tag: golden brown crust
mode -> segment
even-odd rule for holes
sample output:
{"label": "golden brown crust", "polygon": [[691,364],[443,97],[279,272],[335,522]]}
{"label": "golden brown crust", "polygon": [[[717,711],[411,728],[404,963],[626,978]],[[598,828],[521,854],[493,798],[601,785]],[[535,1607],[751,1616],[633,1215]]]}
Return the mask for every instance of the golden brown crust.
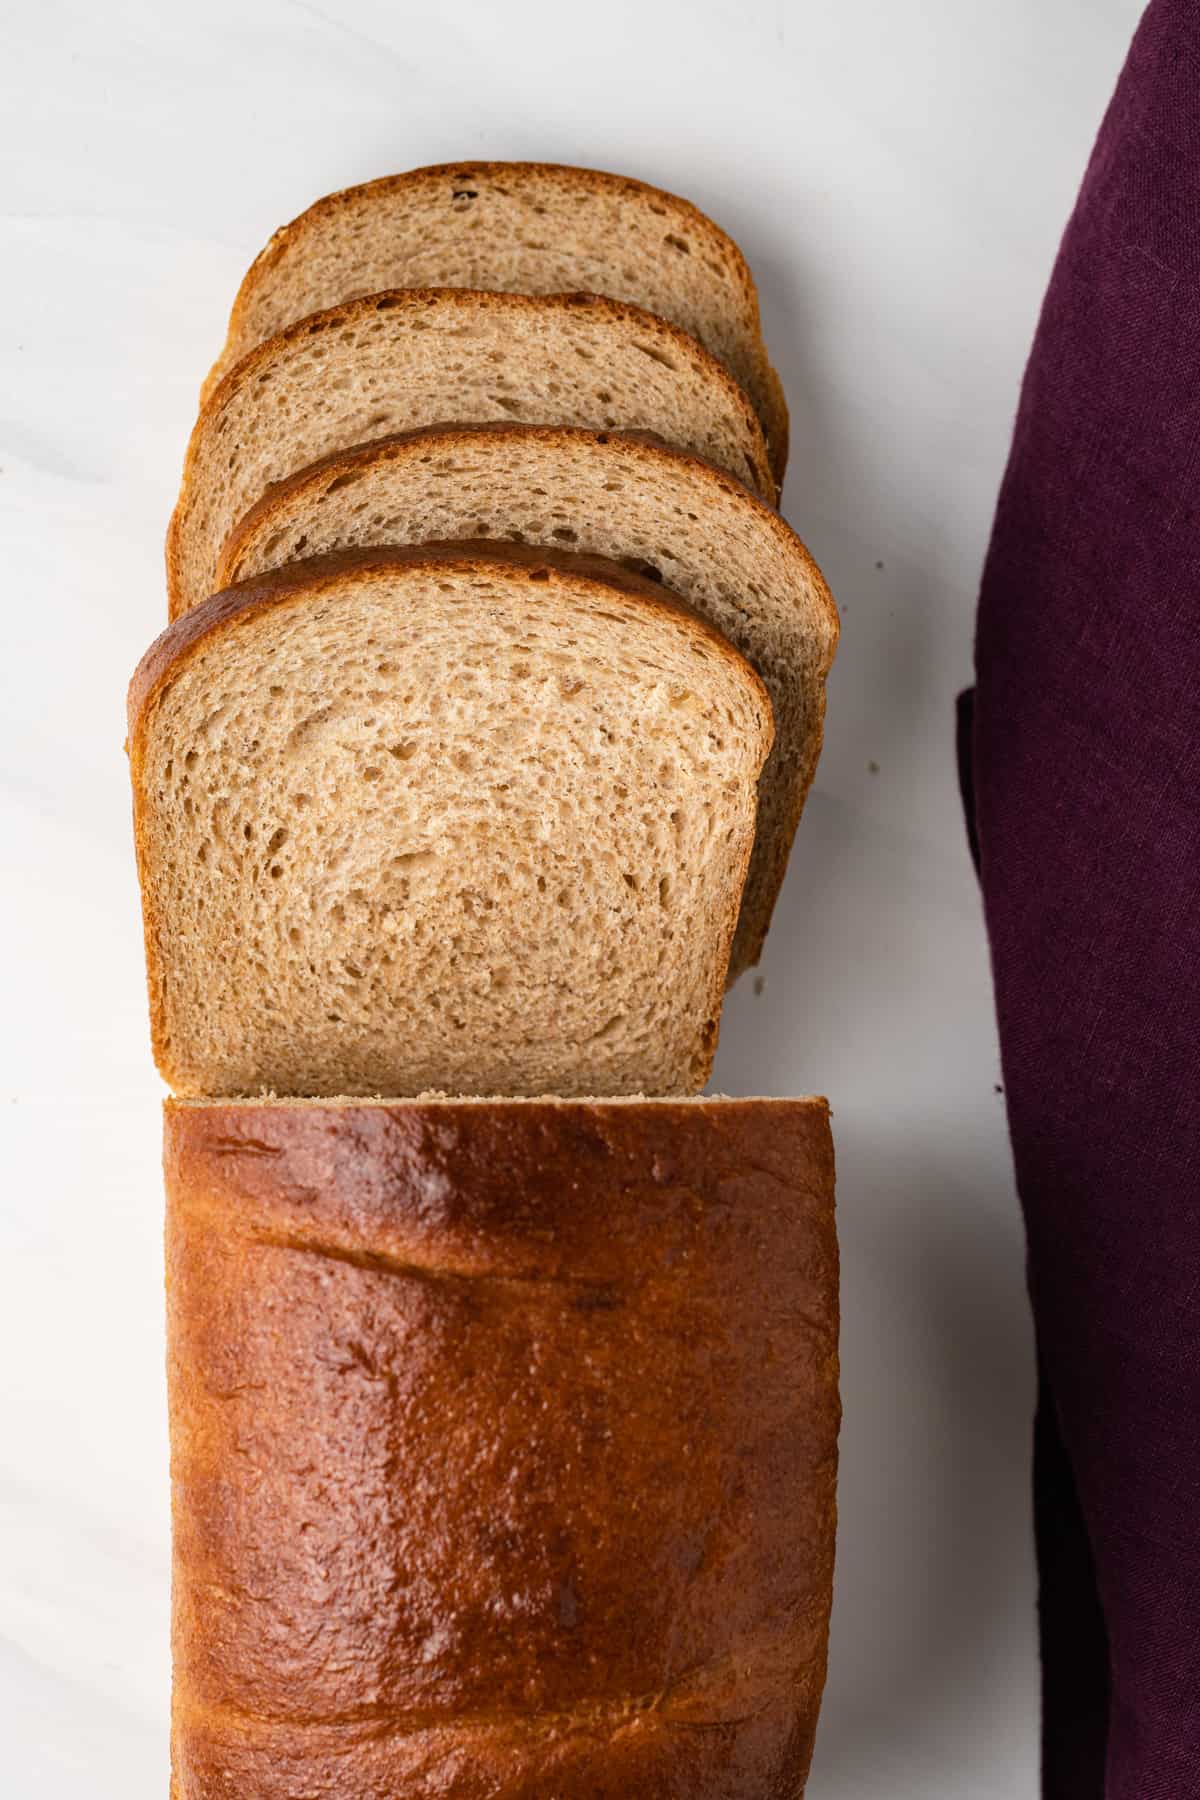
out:
{"label": "golden brown crust", "polygon": [[758,407],[768,442],[773,473],[777,484],[777,491],[781,491],[786,473],[790,452],[790,415],[783,381],[774,367],[767,359],[764,347],[763,397]]}
{"label": "golden brown crust", "polygon": [[174,1762],[178,1799],[433,1796],[794,1797],[803,1791],[823,1677],[832,1571],[837,1418],[837,1265],[828,1110],[823,1101],[166,1105],[169,1360],[174,1508]]}
{"label": "golden brown crust", "polygon": [[[165,924],[155,915],[145,781],[146,735],[154,711],[167,685],[180,674],[199,647],[218,631],[235,631],[277,605],[304,605],[317,594],[361,573],[429,569],[474,573],[489,567],[522,572],[543,590],[565,580],[577,591],[581,583],[624,595],[644,606],[682,618],[709,641],[712,651],[752,685],[762,721],[764,761],[775,733],[770,696],[755,670],[711,623],[672,591],[605,558],[561,550],[487,540],[481,543],[429,544],[344,551],[285,566],[215,594],[168,625],[143,656],[130,681],[127,698],[127,741],[133,801],[133,835],[143,903],[143,932],[152,1053],[162,1076],[176,1092],[194,1091],[171,1044],[166,1017],[166,960],[162,938]],[[693,1091],[700,1091],[709,1077],[718,1042],[722,996],[752,844],[748,841],[726,914],[712,924],[717,946],[711,1008],[692,1073]]]}
{"label": "golden brown crust", "polygon": [[651,206],[673,214],[681,229],[701,238],[728,270],[741,297],[747,346],[754,356],[758,410],[770,444],[772,469],[780,484],[787,466],[789,428],[788,411],[782,384],[769,360],[762,337],[759,298],[753,275],[737,243],[706,214],[684,198],[633,178],[587,168],[536,162],[469,161],[421,167],[339,190],[320,198],[289,223],[276,230],[244,275],[231,311],[225,344],[203,391],[203,399],[249,346],[244,343],[246,313],[260,284],[298,240],[319,229],[325,220],[369,197],[436,188],[446,181],[480,180],[540,183],[573,195],[581,190],[627,197],[638,196]]}
{"label": "golden brown crust", "polygon": [[602,446],[615,463],[625,463],[631,479],[653,479],[656,469],[666,464],[691,466],[745,512],[748,530],[766,532],[793,562],[826,618],[827,657],[817,673],[816,718],[801,776],[790,796],[764,905],[757,918],[741,921],[730,980],[760,959],[776,900],[786,872],[788,857],[820,756],[825,702],[823,685],[836,651],[840,630],[837,609],[828,586],[805,544],[776,510],[709,459],[665,443],[653,433],[495,422],[476,425],[442,424],[393,435],[333,453],[271,487],[231,531],[218,569],[221,583],[243,579],[239,563],[248,541],[269,529],[271,519],[298,494],[339,481],[376,462],[428,455],[467,446],[481,435],[517,443],[537,442],[551,452],[589,442]]}

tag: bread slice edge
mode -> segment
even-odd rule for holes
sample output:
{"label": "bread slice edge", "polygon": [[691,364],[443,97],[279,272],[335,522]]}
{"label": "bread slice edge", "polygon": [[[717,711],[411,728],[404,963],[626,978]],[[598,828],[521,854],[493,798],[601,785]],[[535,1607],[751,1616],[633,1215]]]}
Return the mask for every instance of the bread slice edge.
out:
{"label": "bread slice edge", "polygon": [[753,273],[738,243],[708,213],[680,195],[633,177],[588,167],[533,161],[472,160],[415,167],[329,192],[274,231],[248,267],[237,290],[228,321],[225,342],[200,392],[203,401],[254,344],[247,342],[243,322],[255,289],[293,245],[349,204],[373,195],[433,186],[449,178],[498,180],[556,185],[568,192],[582,188],[619,195],[634,195],[673,216],[679,227],[702,239],[728,269],[742,301],[744,334],[752,350],[759,396],[752,396],[769,442],[772,467],[777,481],[782,481],[789,450],[789,415],[782,383],[771,362],[762,332],[760,299]]}

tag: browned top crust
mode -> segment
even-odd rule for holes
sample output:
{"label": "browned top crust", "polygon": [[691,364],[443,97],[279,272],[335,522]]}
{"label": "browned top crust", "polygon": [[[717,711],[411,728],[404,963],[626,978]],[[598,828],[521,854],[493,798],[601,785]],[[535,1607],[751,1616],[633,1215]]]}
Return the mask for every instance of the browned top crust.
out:
{"label": "browned top crust", "polygon": [[823,1101],[167,1104],[165,1121],[169,1349],[174,1507],[175,1790],[179,1800],[253,1794],[256,1799],[526,1796],[792,1800],[803,1791],[823,1677],[832,1570],[837,1404],[837,1266],[828,1108]]}

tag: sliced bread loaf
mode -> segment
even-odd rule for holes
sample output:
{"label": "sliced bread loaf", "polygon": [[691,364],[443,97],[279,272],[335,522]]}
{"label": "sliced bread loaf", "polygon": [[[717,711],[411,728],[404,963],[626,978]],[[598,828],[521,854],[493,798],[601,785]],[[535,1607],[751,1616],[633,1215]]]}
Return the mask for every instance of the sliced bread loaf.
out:
{"label": "sliced bread loaf", "polygon": [[168,1103],[165,1112],[167,1319],[173,1506],[173,1790],[181,1800],[732,1800],[800,1800],[823,1688],[834,1557],[838,1407],[838,1261],[828,1109],[822,1100]]}
{"label": "sliced bread loaf", "polygon": [[212,598],[169,627],[143,660],[131,684],[129,744],[155,1055],[164,1077],[180,1094],[563,1093],[688,1093],[702,1087],[711,1063],[731,942],[754,831],[757,780],[773,736],[768,695],[749,664],[682,600],[612,564],[507,545],[354,552],[294,565]]}
{"label": "sliced bread loaf", "polygon": [[230,528],[273,482],[338,449],[399,431],[446,421],[474,422],[513,418],[536,423],[642,428],[708,457],[773,500],[775,493],[760,426],[742,390],[716,361],[683,332],[646,313],[611,301],[575,296],[534,297],[446,289],[375,294],[301,321],[259,347],[234,367],[203,406],[187,451],[182,487],[167,541],[168,591],[173,618],[213,591],[217,564]]}
{"label": "sliced bread loaf", "polygon": [[775,744],[761,777],[757,835],[731,961],[731,976],[757,961],[821,745],[826,677],[838,638],[837,612],[819,571],[799,539],[775,512],[706,461],[646,439],[588,430],[514,425],[432,428],[341,452],[271,488],[228,538],[217,574],[222,586],[301,557],[365,545],[482,538],[567,547],[607,557],[659,580],[710,619],[759,672],[771,697],[776,727]]}
{"label": "sliced bread loaf", "polygon": [[599,171],[532,163],[476,163],[420,168],[330,194],[276,233],[249,269],[234,304],[225,347],[209,381],[214,384],[249,350],[307,314],[384,289],[454,287],[539,294],[586,291],[633,303],[682,327],[724,364],[751,397],[770,441],[773,467],[780,481],[786,464],[788,423],[782,388],[763,345],[756,288],[740,249],[707,216],[682,199],[637,181]]}

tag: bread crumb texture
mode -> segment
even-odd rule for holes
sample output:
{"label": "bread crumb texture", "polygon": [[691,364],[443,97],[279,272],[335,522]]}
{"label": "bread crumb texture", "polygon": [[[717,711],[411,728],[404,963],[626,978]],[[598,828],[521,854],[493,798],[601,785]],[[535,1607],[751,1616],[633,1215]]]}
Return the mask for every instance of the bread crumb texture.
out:
{"label": "bread crumb texture", "polygon": [[168,1081],[183,1094],[563,1093],[688,1093],[703,1085],[712,1059],[730,942],[754,830],[756,782],[771,740],[770,702],[750,667],[686,610],[560,571],[431,562],[314,576],[299,568],[293,592],[224,617],[169,664],[139,710],[133,734],[135,797],[157,1057]]}

